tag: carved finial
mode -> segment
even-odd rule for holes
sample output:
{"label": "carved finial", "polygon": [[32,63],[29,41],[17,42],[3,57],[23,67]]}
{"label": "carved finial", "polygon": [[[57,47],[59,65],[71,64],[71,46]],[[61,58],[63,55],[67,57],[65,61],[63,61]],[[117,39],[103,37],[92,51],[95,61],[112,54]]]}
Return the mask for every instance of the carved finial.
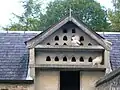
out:
{"label": "carved finial", "polygon": [[70,6],[69,13],[69,17],[73,16],[72,15],[72,12],[71,5]]}

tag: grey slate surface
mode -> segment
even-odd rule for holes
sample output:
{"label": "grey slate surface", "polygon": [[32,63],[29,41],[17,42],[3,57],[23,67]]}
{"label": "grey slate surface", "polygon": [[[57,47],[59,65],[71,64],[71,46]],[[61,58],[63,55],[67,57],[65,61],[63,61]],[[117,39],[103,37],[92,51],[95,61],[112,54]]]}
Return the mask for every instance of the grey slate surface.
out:
{"label": "grey slate surface", "polygon": [[24,33],[26,34],[22,33],[0,33],[0,80],[25,80],[27,74],[28,58],[28,51],[24,43],[27,40],[31,38],[37,34],[31,33]]}
{"label": "grey slate surface", "polygon": [[110,54],[110,59],[112,66],[113,70],[118,69],[116,68],[120,67],[120,33],[118,34],[106,34],[102,35],[104,38],[111,42],[112,42],[112,48]]}
{"label": "grey slate surface", "polygon": [[[28,51],[26,47],[24,42],[37,35],[39,33],[0,33],[0,80],[25,80],[26,76],[27,76],[28,64],[29,60],[28,62]],[[104,34],[104,35],[102,34],[103,37],[112,42],[112,48],[110,57],[113,70],[114,69],[115,69],[119,67],[120,67],[120,34]]]}

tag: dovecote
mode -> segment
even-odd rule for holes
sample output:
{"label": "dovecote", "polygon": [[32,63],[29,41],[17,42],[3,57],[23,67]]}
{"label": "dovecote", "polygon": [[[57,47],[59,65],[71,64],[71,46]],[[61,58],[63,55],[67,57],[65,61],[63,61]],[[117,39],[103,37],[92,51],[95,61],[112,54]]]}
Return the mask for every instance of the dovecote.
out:
{"label": "dovecote", "polygon": [[[105,50],[109,51],[110,49],[110,44],[109,42],[105,42],[104,38],[103,38],[97,34],[93,31],[92,31],[88,28],[82,23],[77,21],[77,20],[72,17],[69,19],[71,17],[67,17],[62,21],[55,25],[55,26],[31,39],[32,40],[27,41],[27,44],[28,48],[35,48],[35,67],[46,68],[44,67],[57,68],[69,67],[72,68],[73,66],[73,65],[79,68],[90,68],[94,69],[99,68],[105,69],[106,67],[106,61],[104,57],[104,52]],[[94,58],[101,56],[101,62],[98,67],[92,65]]]}
{"label": "dovecote", "polygon": [[[34,79],[36,84],[34,87],[38,89],[35,90],[39,90],[40,87],[41,89],[42,90],[46,90],[46,88],[48,88],[47,90],[51,88],[55,90],[64,90],[60,88],[66,88],[72,86],[81,90],[94,90],[92,86],[88,84],[86,87],[86,82],[93,83],[93,81],[97,80],[102,76],[104,75],[106,69],[106,72],[110,72],[109,52],[111,48],[111,43],[103,38],[87,27],[84,23],[80,22],[78,22],[75,18],[71,17],[67,17],[52,27],[45,31],[44,31],[26,42],[27,47],[28,47],[30,56],[29,60],[30,76]],[[66,86],[65,82],[70,79],[72,80],[71,85]],[[85,88],[87,87],[88,89]]]}

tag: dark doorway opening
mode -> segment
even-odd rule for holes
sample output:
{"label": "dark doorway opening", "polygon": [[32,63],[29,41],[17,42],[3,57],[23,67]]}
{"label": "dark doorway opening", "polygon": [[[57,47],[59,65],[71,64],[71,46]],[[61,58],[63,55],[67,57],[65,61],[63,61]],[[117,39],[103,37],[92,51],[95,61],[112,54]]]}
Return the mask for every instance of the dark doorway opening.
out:
{"label": "dark doorway opening", "polygon": [[79,73],[81,72],[77,71],[61,71],[60,74],[60,90],[80,90],[80,74]]}

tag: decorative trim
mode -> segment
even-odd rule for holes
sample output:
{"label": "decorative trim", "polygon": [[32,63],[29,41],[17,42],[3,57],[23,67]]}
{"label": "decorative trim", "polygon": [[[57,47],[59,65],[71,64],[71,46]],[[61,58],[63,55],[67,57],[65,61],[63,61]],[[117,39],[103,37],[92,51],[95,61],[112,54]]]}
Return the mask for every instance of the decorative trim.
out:
{"label": "decorative trim", "polygon": [[68,46],[56,45],[57,46],[51,45],[38,45],[34,47],[37,49],[44,50],[48,50],[48,49],[52,50],[50,49],[55,50],[63,50],[61,51],[65,50],[63,51],[69,50],[70,52],[70,50],[74,51],[87,50],[103,50],[105,49],[101,46]]}
{"label": "decorative trim", "polygon": [[37,64],[36,63],[35,68],[48,69],[75,69],[86,70],[90,69],[88,70],[105,70],[105,66],[103,65],[98,66],[86,65],[80,65],[76,64],[78,65],[73,64],[75,65],[71,64],[73,65],[63,64],[65,65],[61,64]]}

